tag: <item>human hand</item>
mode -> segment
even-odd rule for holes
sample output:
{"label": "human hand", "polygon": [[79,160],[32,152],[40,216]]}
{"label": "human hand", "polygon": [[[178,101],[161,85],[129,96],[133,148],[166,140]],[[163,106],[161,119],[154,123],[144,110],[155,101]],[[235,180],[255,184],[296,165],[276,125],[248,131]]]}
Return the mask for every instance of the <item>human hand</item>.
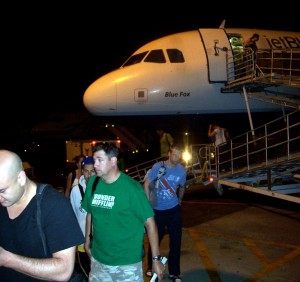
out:
{"label": "human hand", "polygon": [[84,247],[86,254],[89,256],[90,260],[92,256],[91,251],[91,240],[89,239],[87,240],[86,238],[86,241],[84,245]]}
{"label": "human hand", "polygon": [[153,273],[152,279],[149,281],[151,282],[156,280],[156,277],[158,277],[158,281],[162,281],[164,276],[166,261],[167,263],[167,258],[163,256],[161,260],[153,261],[152,271]]}

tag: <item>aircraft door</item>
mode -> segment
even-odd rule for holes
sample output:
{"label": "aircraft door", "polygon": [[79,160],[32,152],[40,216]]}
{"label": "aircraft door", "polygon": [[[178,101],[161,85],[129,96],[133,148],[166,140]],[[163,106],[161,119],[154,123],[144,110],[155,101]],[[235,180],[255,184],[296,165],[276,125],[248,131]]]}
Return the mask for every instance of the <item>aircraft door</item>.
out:
{"label": "aircraft door", "polygon": [[227,65],[226,56],[227,52],[229,52],[228,56],[232,57],[232,53],[230,43],[228,39],[227,35],[224,29],[219,28],[217,29],[199,29],[200,34],[202,38],[205,47],[208,63],[208,74],[210,82],[227,82]]}

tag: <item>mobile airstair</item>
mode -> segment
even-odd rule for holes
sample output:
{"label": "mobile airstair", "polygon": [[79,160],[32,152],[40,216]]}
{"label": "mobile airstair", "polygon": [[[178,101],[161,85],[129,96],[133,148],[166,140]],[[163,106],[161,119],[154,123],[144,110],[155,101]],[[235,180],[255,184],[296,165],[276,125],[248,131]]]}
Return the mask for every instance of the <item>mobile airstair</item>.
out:
{"label": "mobile airstair", "polygon": [[[198,154],[197,158],[200,159],[199,170],[194,170],[197,182],[205,180],[213,181],[215,187],[221,196],[228,189],[241,189],[294,202],[300,203],[300,181],[299,177],[300,169],[300,111],[296,110],[273,121],[233,138],[225,143],[217,147],[209,145],[191,145],[190,149],[193,155]],[[196,164],[191,163],[186,167],[190,170],[196,168]],[[205,162],[205,166],[201,165],[201,161]]]}
{"label": "mobile airstair", "polygon": [[[186,188],[192,187],[192,185],[204,185],[213,184],[218,193],[221,195],[228,189],[241,189],[261,194],[272,197],[290,201],[300,203],[300,111],[296,110],[277,119],[233,138],[217,147],[211,144],[192,144],[188,148],[191,158],[182,164],[186,167],[188,178],[187,176]],[[128,173],[130,176],[142,183],[147,172],[155,162],[163,161],[160,157],[129,168]]]}

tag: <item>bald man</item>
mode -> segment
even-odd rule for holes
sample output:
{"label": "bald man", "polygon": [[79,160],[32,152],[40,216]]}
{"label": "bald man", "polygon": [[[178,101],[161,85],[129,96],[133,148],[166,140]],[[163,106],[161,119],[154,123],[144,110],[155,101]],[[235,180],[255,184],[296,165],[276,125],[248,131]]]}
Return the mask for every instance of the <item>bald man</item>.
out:
{"label": "bald man", "polygon": [[45,254],[40,233],[37,224],[37,208],[36,191],[39,184],[29,179],[24,171],[20,157],[16,153],[6,150],[0,150],[0,273],[1,281],[11,282],[12,281],[39,281],[43,280],[60,281],[67,281],[72,274],[75,262],[75,254],[76,246],[81,244],[85,241],[77,220],[69,201],[65,196],[57,191],[50,185],[44,189],[41,205],[41,218],[42,226],[46,241],[48,254]]}

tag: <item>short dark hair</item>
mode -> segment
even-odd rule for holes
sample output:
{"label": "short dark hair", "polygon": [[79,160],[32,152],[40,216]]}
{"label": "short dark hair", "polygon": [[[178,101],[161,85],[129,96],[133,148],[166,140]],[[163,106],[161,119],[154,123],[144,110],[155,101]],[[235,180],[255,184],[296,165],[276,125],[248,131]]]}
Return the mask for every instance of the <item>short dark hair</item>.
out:
{"label": "short dark hair", "polygon": [[181,144],[174,142],[169,148],[169,152],[173,151],[171,150],[174,149],[178,150],[183,151],[183,146]]}
{"label": "short dark hair", "polygon": [[77,163],[79,162],[81,158],[85,158],[86,156],[82,154],[76,156],[72,159]]}
{"label": "short dark hair", "polygon": [[103,142],[99,143],[96,143],[94,147],[93,148],[93,153],[100,151],[104,151],[105,153],[108,157],[110,160],[113,156],[114,157],[118,158],[119,154],[119,150],[117,146],[114,143],[110,142]]}

